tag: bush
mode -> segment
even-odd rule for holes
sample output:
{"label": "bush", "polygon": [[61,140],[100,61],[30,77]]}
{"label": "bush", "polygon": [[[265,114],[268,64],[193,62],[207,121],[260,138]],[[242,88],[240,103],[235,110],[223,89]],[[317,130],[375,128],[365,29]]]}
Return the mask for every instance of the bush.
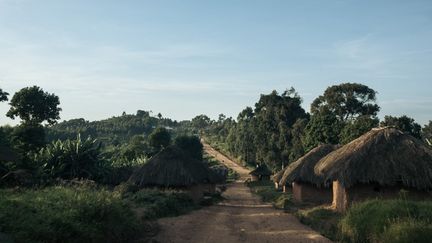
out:
{"label": "bush", "polygon": [[337,240],[340,234],[339,233],[338,225],[341,218],[341,214],[329,209],[321,207],[317,207],[309,209],[297,211],[296,215],[302,223],[308,225],[313,229],[319,232],[323,235],[332,240]]}
{"label": "bush", "polygon": [[187,194],[179,192],[171,191],[162,191],[154,189],[144,189],[130,195],[128,199],[134,203],[142,212],[142,218],[147,219],[154,219],[163,217],[176,216],[187,212],[197,207],[196,206],[191,198]]}
{"label": "bush", "polygon": [[409,234],[421,231],[423,235],[430,234],[432,218],[432,202],[420,202],[401,200],[372,200],[353,205],[348,211],[346,215],[341,222],[341,231],[344,239],[354,242],[371,242],[380,241],[382,237],[389,238],[390,232],[386,233],[386,230],[397,233],[394,237],[404,237]]}
{"label": "bush", "polygon": [[426,243],[431,242],[432,236],[432,225],[421,222],[414,220],[409,220],[405,222],[395,222],[390,225],[383,233],[380,237],[380,242],[387,243],[409,243],[413,242],[420,243]]}
{"label": "bush", "polygon": [[69,187],[51,187],[39,190],[23,190],[19,191],[5,190],[0,190],[0,232],[10,235],[17,242],[127,242],[137,237],[140,229],[140,224],[137,218],[125,203],[108,191],[101,189],[97,190],[84,187],[75,188]]}
{"label": "bush", "polygon": [[85,140],[81,140],[81,137],[78,135],[77,139],[73,140],[57,141],[53,142],[33,155],[33,159],[34,163],[40,165],[40,173],[43,179],[48,180],[59,178],[65,179],[82,178],[97,180],[100,179],[107,174],[107,167],[105,162],[100,155],[100,144],[95,140],[89,138]]}

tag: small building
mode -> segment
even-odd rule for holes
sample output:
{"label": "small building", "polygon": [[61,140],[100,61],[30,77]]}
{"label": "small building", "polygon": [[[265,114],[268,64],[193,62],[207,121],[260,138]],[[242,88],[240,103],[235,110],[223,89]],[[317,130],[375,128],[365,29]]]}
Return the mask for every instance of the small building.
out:
{"label": "small building", "polygon": [[266,181],[270,180],[270,175],[271,177],[272,173],[265,164],[259,164],[261,165],[257,165],[256,169],[255,169],[249,173],[251,177],[251,181]]}
{"label": "small building", "polygon": [[332,198],[331,188],[325,188],[322,178],[321,178],[315,174],[314,169],[319,160],[339,147],[338,145],[332,145],[324,144],[326,145],[321,145],[313,149],[299,159],[288,166],[284,172],[280,181],[279,184],[282,187],[284,192],[287,192],[289,186],[292,186],[293,199],[297,202],[310,202],[323,204],[324,203],[330,203]]}
{"label": "small building", "polygon": [[406,191],[406,197],[410,199],[432,199],[431,195],[432,185],[432,150],[426,146],[423,142],[394,128],[378,128],[372,130],[367,133],[328,155],[319,161],[315,168],[316,174],[322,176],[325,184],[333,187],[333,192],[332,207],[338,211],[343,212],[354,202],[375,198],[399,198],[401,190]]}
{"label": "small building", "polygon": [[175,146],[169,146],[154,156],[145,164],[134,172],[129,179],[130,182],[142,188],[154,187],[162,189],[173,189],[185,192],[190,195],[193,200],[197,202],[201,200],[205,193],[214,193],[216,190],[216,184],[221,183],[224,179],[209,169],[205,163],[192,158],[179,148]]}

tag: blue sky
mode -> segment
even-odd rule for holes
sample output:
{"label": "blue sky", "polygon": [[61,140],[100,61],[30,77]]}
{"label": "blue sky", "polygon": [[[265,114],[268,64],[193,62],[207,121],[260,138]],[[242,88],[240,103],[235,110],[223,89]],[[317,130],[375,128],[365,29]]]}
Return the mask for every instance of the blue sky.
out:
{"label": "blue sky", "polygon": [[[381,107],[380,116],[407,114],[423,125],[432,118],[432,1],[379,0],[363,1],[346,0],[310,1],[199,0],[121,1],[0,0],[0,87],[10,93],[32,84],[59,95],[62,109],[61,120],[82,117],[89,120],[103,119],[126,112],[133,113],[139,109],[150,110],[178,120],[189,119],[199,114],[206,114],[215,119],[220,112],[234,117],[246,106],[253,106],[261,93],[268,93],[275,89],[281,92],[292,85],[304,99],[304,108],[308,111],[311,102],[329,86],[344,82],[361,82],[378,91],[378,102]],[[17,123],[1,115],[0,124]],[[9,109],[7,103],[0,103],[0,115]]]}

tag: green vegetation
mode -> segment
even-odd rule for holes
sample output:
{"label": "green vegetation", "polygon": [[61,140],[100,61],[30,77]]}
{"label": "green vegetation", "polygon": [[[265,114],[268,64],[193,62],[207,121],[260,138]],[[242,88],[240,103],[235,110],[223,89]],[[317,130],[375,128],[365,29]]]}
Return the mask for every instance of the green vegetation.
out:
{"label": "green vegetation", "polygon": [[162,191],[154,189],[144,189],[129,195],[124,198],[133,202],[141,215],[143,219],[154,219],[164,217],[168,217],[177,216],[188,212],[198,207],[194,204],[192,200],[187,194],[179,192],[173,191]]}
{"label": "green vegetation", "polygon": [[338,213],[333,210],[321,206],[317,207],[305,209],[298,210],[295,214],[303,224],[305,224],[309,226],[313,229],[319,232],[323,235],[332,240],[336,241],[340,238],[339,223],[342,217],[341,213]]}
{"label": "green vegetation", "polygon": [[284,209],[289,210],[292,206],[292,195],[288,193],[284,193],[280,191],[275,190],[273,181],[257,181],[255,182],[248,182],[247,184],[250,188],[252,192],[256,194],[265,202],[267,202],[272,203],[275,208]]}
{"label": "green vegetation", "polygon": [[299,210],[296,214],[300,221],[332,240],[344,242],[382,242],[386,243],[401,242],[430,242],[432,235],[432,202],[428,201],[409,201],[402,199],[394,200],[371,200],[355,204],[343,215],[332,210],[321,206]]}
{"label": "green vegetation", "polygon": [[0,190],[0,232],[9,235],[18,242],[128,242],[138,237],[140,230],[140,222],[125,202],[114,196],[109,191],[102,189],[93,189],[86,187],[49,187],[40,190],[26,189],[20,189],[16,191],[9,189]]}
{"label": "green vegetation", "polygon": [[373,200],[353,205],[341,221],[341,232],[344,239],[354,242],[405,242],[404,240],[409,239],[413,242],[430,242],[432,235],[432,202],[426,201],[422,201],[418,202],[399,199],[400,200]]}

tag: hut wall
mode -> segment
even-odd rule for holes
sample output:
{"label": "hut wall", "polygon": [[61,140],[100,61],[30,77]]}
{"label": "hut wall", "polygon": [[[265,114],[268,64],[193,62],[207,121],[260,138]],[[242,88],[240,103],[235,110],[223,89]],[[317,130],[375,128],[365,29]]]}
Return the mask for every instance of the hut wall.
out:
{"label": "hut wall", "polygon": [[348,189],[344,188],[339,182],[335,181],[333,184],[333,205],[337,210],[342,212],[346,210],[353,202],[359,202],[364,201],[368,199],[395,199],[400,198],[400,191],[403,190],[407,191],[406,195],[407,199],[414,200],[419,200],[432,199],[432,195],[431,192],[424,191],[420,191],[415,189],[409,188],[404,188],[399,186],[387,187],[382,187],[378,185],[374,184],[362,184],[356,185]]}
{"label": "hut wall", "polygon": [[187,192],[190,197],[191,197],[194,202],[200,202],[204,195],[204,191],[205,193],[208,189],[208,186],[203,184],[197,184],[199,185],[194,185],[187,189]]}
{"label": "hut wall", "polygon": [[318,188],[311,184],[305,183],[293,182],[292,187],[293,197],[295,201],[300,202],[309,202],[318,203],[322,204],[331,202],[332,196],[330,189],[324,188]]}
{"label": "hut wall", "polygon": [[333,181],[332,188],[333,186],[333,196],[332,207],[337,211],[341,212],[345,211],[348,206],[349,203],[348,200],[347,190],[338,182],[340,181]]}
{"label": "hut wall", "polygon": [[260,180],[267,181],[271,180],[270,179],[270,175],[261,175],[260,178]]}
{"label": "hut wall", "polygon": [[259,177],[255,175],[251,175],[251,181],[254,182],[255,181],[259,181]]}

